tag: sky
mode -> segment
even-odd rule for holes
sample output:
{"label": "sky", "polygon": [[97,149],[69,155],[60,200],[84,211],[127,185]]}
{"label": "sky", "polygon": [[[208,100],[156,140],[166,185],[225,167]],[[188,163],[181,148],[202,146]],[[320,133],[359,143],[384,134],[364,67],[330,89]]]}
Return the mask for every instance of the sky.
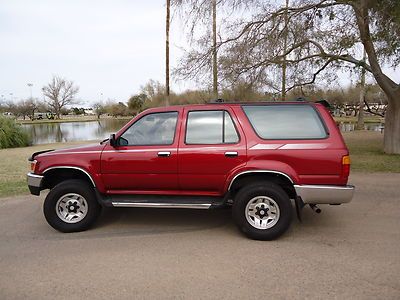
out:
{"label": "sky", "polygon": [[[106,1],[100,0],[0,0],[0,96],[2,101],[17,100],[30,97],[31,88],[33,97],[42,99],[41,88],[50,81],[54,74],[73,81],[81,88],[77,97],[81,106],[109,99],[126,102],[130,96],[140,91],[140,87],[151,79],[165,83],[165,0],[110,0]],[[171,69],[176,66],[182,53],[182,47],[188,47],[181,23],[176,15],[171,25],[170,51]],[[177,82],[172,80],[171,89],[177,92],[190,88],[202,88],[191,82]],[[388,75],[399,82],[400,78],[399,70],[385,69]],[[348,76],[341,76],[342,84],[349,82]],[[28,83],[34,84],[30,89]]]}
{"label": "sky", "polygon": [[[16,0],[0,0],[0,95],[3,100],[17,100],[30,97],[30,88],[27,84],[32,83],[32,97],[42,98],[41,88],[50,81],[54,74],[73,81],[81,88],[77,97],[90,103],[110,98],[120,101],[127,101],[130,95],[137,93],[150,78],[164,83],[165,79],[165,19],[166,9],[164,0],[115,0],[111,1],[45,0],[26,1]],[[170,56],[172,68],[176,63],[181,53],[181,46],[185,44],[184,35],[175,21],[171,26]],[[188,84],[172,82],[171,88],[178,91],[188,88]]]}

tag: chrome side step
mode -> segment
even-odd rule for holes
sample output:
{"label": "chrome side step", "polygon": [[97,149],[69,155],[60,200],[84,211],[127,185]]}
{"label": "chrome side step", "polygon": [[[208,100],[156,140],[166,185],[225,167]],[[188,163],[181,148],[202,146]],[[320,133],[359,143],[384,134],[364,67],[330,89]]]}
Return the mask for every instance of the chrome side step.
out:
{"label": "chrome side step", "polygon": [[208,209],[211,207],[212,203],[158,203],[152,202],[154,203],[148,202],[111,202],[112,206],[117,207],[126,207],[147,208],[177,208],[198,209]]}
{"label": "chrome side step", "polygon": [[226,199],[221,197],[195,196],[175,196],[153,195],[105,195],[97,192],[97,199],[102,206],[115,207],[147,208],[175,208],[198,209],[212,209],[226,206]]}

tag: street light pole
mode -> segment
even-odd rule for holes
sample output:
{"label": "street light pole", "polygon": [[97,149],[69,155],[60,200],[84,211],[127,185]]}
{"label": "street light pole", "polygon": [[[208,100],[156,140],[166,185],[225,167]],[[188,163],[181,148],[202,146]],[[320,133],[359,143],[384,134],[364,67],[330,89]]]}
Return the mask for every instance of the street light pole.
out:
{"label": "street light pole", "polygon": [[32,88],[33,84],[31,83],[27,83],[27,84],[30,89],[30,99],[32,99]]}

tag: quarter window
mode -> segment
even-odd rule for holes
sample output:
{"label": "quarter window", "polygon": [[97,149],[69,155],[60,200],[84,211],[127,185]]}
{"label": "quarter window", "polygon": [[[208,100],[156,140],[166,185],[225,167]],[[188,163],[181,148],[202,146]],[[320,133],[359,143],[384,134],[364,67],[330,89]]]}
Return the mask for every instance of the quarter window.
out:
{"label": "quarter window", "polygon": [[227,111],[193,111],[188,113],[188,118],[186,132],[186,144],[213,144],[236,143],[240,140],[231,117]]}
{"label": "quarter window", "polygon": [[144,116],[136,122],[127,130],[121,135],[118,141],[119,145],[123,146],[128,145],[169,145],[173,144],[175,134],[178,112],[166,112],[164,113],[157,113],[149,114]]}
{"label": "quarter window", "polygon": [[327,134],[322,122],[315,109],[309,105],[268,105],[262,106],[254,105],[243,106],[243,109],[255,131],[262,139],[316,139],[325,138]]}

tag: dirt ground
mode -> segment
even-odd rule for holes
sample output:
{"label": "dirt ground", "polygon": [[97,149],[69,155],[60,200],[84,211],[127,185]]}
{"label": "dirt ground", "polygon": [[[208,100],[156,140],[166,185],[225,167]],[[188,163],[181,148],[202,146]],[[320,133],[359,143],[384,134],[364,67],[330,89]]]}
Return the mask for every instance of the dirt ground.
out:
{"label": "dirt ground", "polygon": [[351,182],[358,188],[352,203],[340,206],[321,206],[322,212],[319,216],[306,207],[303,214],[303,223],[294,220],[289,231],[280,239],[270,242],[253,241],[242,236],[233,224],[229,210],[200,211],[192,210],[106,209],[94,229],[81,233],[65,234],[57,232],[47,225],[42,213],[43,197],[23,196],[0,199],[0,299],[130,299],[134,298],[165,299],[196,299],[201,298],[236,299],[259,298],[282,299],[294,298],[305,299],[400,299],[400,174],[379,173],[375,174],[357,174],[351,175]]}

